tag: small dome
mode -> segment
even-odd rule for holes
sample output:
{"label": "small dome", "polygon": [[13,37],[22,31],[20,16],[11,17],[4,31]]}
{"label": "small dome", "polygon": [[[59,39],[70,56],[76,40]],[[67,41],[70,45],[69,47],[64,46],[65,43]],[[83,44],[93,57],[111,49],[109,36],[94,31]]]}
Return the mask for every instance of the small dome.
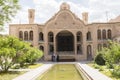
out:
{"label": "small dome", "polygon": [[60,8],[61,10],[65,10],[68,9],[69,10],[70,8],[69,4],[68,4],[65,2],[61,4]]}

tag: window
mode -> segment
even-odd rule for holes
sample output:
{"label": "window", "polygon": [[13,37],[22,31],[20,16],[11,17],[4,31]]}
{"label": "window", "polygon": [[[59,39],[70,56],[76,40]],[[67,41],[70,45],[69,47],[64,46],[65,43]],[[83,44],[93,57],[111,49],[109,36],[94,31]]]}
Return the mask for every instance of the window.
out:
{"label": "window", "polygon": [[33,31],[30,31],[29,36],[30,34],[29,39],[29,40],[33,40]]}
{"label": "window", "polygon": [[106,30],[104,30],[103,29],[102,34],[103,39],[106,39]]}
{"label": "window", "polygon": [[77,42],[81,42],[82,40],[82,32],[77,32]]}
{"label": "window", "polygon": [[111,39],[112,38],[111,31],[110,29],[107,31],[108,39]]}
{"label": "window", "polygon": [[91,32],[87,32],[87,39],[88,41],[91,40]]}
{"label": "window", "polygon": [[92,49],[91,45],[88,45],[87,48],[87,60],[92,60]]}
{"label": "window", "polygon": [[44,52],[44,48],[45,47],[41,46],[38,48]]}
{"label": "window", "polygon": [[79,43],[77,46],[77,54],[82,54],[82,47]]}
{"label": "window", "polygon": [[22,41],[23,39],[23,32],[21,31],[19,31],[19,37]]}
{"label": "window", "polygon": [[28,38],[28,32],[26,30],[24,33],[24,40],[26,40],[27,42]]}
{"label": "window", "polygon": [[98,44],[98,51],[102,50],[102,45],[100,44]]}
{"label": "window", "polygon": [[48,40],[49,42],[53,42],[54,38],[53,40],[53,34],[54,33],[50,32],[48,34]]}
{"label": "window", "polygon": [[106,45],[104,42],[103,47],[107,47],[107,43]]}
{"label": "window", "polygon": [[53,54],[54,50],[54,46],[50,44],[49,47],[49,53],[50,55]]}
{"label": "window", "polygon": [[41,31],[39,34],[39,41],[43,41],[44,40],[43,35],[43,33]]}
{"label": "window", "polygon": [[97,34],[98,40],[101,40],[101,30],[97,30]]}

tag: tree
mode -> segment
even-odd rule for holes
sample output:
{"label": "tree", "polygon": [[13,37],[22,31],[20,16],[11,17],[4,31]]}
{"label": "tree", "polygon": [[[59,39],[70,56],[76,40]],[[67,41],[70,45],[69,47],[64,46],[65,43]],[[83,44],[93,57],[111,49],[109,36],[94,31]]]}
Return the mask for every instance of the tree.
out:
{"label": "tree", "polygon": [[[36,62],[36,59],[41,58],[42,54],[42,52],[35,48],[30,47],[30,44],[25,42],[21,41],[17,38],[9,36],[0,36],[0,67],[2,68],[1,70],[6,72],[6,70],[7,72],[9,68],[15,64],[25,65],[23,64],[26,63],[26,59],[27,60],[31,60],[32,64],[35,60]],[[32,60],[31,58],[32,55]],[[30,56],[30,59],[29,58]]]}
{"label": "tree", "polygon": [[35,48],[30,48],[28,52],[27,50],[26,58],[27,56],[26,60],[28,63],[33,64],[34,64],[34,62],[38,59],[42,57],[42,54],[41,53],[43,52]]}
{"label": "tree", "polygon": [[120,64],[120,44],[115,42],[109,41],[109,47],[107,48],[102,48],[102,50],[97,53],[102,54],[103,54],[103,58],[105,59],[106,63],[106,64],[109,68],[113,68],[114,66],[112,65],[116,64]]}
{"label": "tree", "polygon": [[14,17],[17,12],[20,8],[19,3],[18,5],[18,0],[0,0],[0,27],[4,25],[5,23],[10,21],[12,17]]}
{"label": "tree", "polygon": [[2,71],[6,71],[10,68],[8,67],[11,67],[13,63],[12,62],[12,57],[15,57],[15,50],[12,48],[1,48],[0,51],[0,65],[2,69]]}

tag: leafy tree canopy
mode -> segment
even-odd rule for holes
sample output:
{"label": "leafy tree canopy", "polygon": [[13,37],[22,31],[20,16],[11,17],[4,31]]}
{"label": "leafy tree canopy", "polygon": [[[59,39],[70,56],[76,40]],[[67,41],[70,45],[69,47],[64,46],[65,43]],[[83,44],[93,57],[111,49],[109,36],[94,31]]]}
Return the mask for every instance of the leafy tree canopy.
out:
{"label": "leafy tree canopy", "polygon": [[26,63],[31,63],[33,64],[37,59],[41,58],[43,53],[41,52],[43,51],[41,51],[36,48],[30,47],[30,44],[26,42],[21,41],[17,38],[9,36],[0,36],[0,66],[2,71],[8,71],[9,68],[15,64],[20,64],[20,66],[23,66],[25,62]]}
{"label": "leafy tree canopy", "polygon": [[19,0],[0,0],[0,27],[4,25],[5,23],[10,21],[12,17],[14,17],[17,12],[20,8],[19,4],[18,3]]}

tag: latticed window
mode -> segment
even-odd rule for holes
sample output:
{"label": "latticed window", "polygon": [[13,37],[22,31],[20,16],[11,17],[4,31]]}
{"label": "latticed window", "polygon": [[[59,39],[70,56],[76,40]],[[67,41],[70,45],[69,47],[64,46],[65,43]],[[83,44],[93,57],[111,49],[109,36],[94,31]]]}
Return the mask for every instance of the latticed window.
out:
{"label": "latticed window", "polygon": [[92,60],[92,49],[91,45],[88,45],[87,48],[87,60]]}
{"label": "latticed window", "polygon": [[87,40],[92,40],[91,37],[91,32],[87,32]]}
{"label": "latticed window", "polygon": [[29,36],[29,40],[33,40],[33,31],[30,31]]}
{"label": "latticed window", "polygon": [[81,44],[78,44],[77,47],[77,54],[82,54],[82,48]]}
{"label": "latticed window", "polygon": [[92,53],[91,46],[92,45],[88,45],[87,48],[87,53],[90,54]]}
{"label": "latticed window", "polygon": [[107,47],[107,43],[106,45],[104,42],[103,47]]}
{"label": "latticed window", "polygon": [[38,48],[44,52],[44,48],[45,47],[41,46]]}
{"label": "latticed window", "polygon": [[48,38],[49,42],[53,42],[54,41],[53,37],[53,35],[54,37],[53,32],[49,32],[48,34]]}
{"label": "latticed window", "polygon": [[107,31],[108,39],[112,39],[112,34],[110,29]]}
{"label": "latticed window", "polygon": [[106,30],[104,30],[103,29],[102,34],[103,39],[106,39]]}
{"label": "latticed window", "polygon": [[98,51],[102,50],[102,44],[98,44]]}
{"label": "latticed window", "polygon": [[41,31],[39,34],[39,41],[43,41],[44,40],[43,33]]}
{"label": "latticed window", "polygon": [[53,54],[54,50],[54,46],[50,44],[49,47],[49,54]]}
{"label": "latticed window", "polygon": [[19,37],[22,41],[23,39],[23,32],[21,31],[19,31]]}
{"label": "latticed window", "polygon": [[77,42],[81,42],[82,40],[82,33],[81,32],[77,32]]}
{"label": "latticed window", "polygon": [[97,34],[98,40],[101,40],[101,30],[97,30]]}
{"label": "latticed window", "polygon": [[24,33],[24,40],[28,40],[28,32],[26,30]]}

